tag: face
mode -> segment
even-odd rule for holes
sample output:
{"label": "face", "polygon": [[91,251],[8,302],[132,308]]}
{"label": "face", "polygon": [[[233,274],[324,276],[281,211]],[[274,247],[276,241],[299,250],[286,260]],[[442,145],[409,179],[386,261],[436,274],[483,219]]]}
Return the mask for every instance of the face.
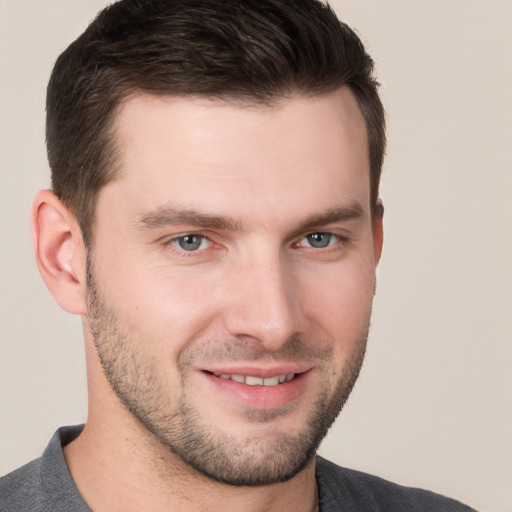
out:
{"label": "face", "polygon": [[380,248],[380,222],[371,220],[368,152],[364,122],[351,91],[344,89],[316,98],[293,97],[270,107],[251,107],[204,99],[134,97],[122,105],[115,132],[123,152],[120,176],[100,190],[88,279],[88,326],[109,383],[122,405],[144,426],[144,432],[166,451],[209,478],[235,485],[258,485],[287,480],[306,466],[349,394],[362,364],[374,289],[374,271]]}

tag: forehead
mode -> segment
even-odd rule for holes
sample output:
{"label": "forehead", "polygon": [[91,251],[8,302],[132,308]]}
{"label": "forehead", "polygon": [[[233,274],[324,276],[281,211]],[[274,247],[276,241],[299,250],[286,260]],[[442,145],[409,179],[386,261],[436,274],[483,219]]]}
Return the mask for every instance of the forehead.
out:
{"label": "forehead", "polygon": [[[364,121],[352,92],[346,87],[331,93],[316,97],[296,96],[280,100],[272,105],[248,105],[204,98],[137,96],[128,99],[120,108],[115,125],[115,136],[121,149],[121,169],[118,179],[106,186],[106,193],[129,199],[133,208],[145,210],[170,203],[185,207],[201,205],[218,213],[230,215],[236,209],[243,213],[269,208],[296,208],[299,202],[304,207],[320,200],[337,204],[359,201],[365,206],[369,199],[369,170],[367,137]],[[116,189],[115,194],[107,189]]]}

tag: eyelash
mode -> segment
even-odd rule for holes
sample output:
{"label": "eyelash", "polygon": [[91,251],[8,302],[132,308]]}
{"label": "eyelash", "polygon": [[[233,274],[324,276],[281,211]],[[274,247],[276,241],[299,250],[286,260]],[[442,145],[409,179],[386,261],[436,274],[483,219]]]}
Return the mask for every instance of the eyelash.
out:
{"label": "eyelash", "polygon": [[[183,256],[191,256],[195,254],[200,253],[211,247],[214,243],[211,238],[203,234],[193,232],[177,236],[174,237],[166,241],[164,245],[168,246],[172,246],[174,250]],[[292,248],[299,248],[303,247],[307,249],[320,250],[328,250],[341,243],[348,241],[346,237],[327,231],[314,231],[306,234],[298,241],[292,244]],[[180,242],[187,238],[193,238],[200,239],[198,247],[192,250],[188,250],[183,247]],[[328,236],[327,246],[319,247],[315,247],[311,245],[312,241],[310,237],[319,236]],[[303,240],[307,240],[309,245],[302,245]],[[205,242],[209,245],[206,247],[200,248]]]}
{"label": "eyelash", "polygon": [[[207,248],[213,243],[211,239],[205,235],[193,233],[189,233],[175,237],[174,237],[166,242],[166,245],[170,245],[174,247],[181,253],[192,253],[199,252],[206,249],[205,247],[201,249],[201,245],[205,242],[209,243],[209,246]],[[187,238],[196,238],[200,239],[199,243],[199,247],[194,250],[188,250],[184,248],[179,246],[181,241]]]}
{"label": "eyelash", "polygon": [[[301,247],[300,243],[304,240],[308,240],[309,245],[305,247],[313,249],[321,250],[323,249],[327,249],[336,245],[341,242],[346,241],[346,239],[340,235],[331,232],[325,231],[317,231],[315,232],[311,232],[306,235],[298,242],[293,246]],[[315,247],[311,245],[312,241],[310,237],[318,236],[319,235],[323,237],[326,236],[329,238],[327,243],[328,244],[322,247]]]}

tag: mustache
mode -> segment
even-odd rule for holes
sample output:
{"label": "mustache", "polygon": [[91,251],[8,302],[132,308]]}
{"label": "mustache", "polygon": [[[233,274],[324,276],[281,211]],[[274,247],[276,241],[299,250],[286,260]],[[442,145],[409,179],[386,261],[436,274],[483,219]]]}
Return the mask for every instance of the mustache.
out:
{"label": "mustache", "polygon": [[198,362],[213,361],[218,363],[247,362],[293,362],[297,363],[304,362],[325,362],[332,359],[334,351],[334,345],[319,341],[307,341],[299,337],[295,337],[288,340],[277,350],[271,351],[264,349],[260,341],[253,339],[246,339],[242,337],[235,337],[227,340],[203,340],[185,347],[179,355],[177,361],[179,367],[187,367]]}

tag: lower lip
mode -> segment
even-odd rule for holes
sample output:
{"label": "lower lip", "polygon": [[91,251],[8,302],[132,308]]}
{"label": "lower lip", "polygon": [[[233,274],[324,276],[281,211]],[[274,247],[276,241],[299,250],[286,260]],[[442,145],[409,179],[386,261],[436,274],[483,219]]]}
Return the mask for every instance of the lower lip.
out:
{"label": "lower lip", "polygon": [[303,373],[299,374],[290,381],[273,386],[250,385],[219,377],[204,371],[199,372],[215,390],[223,395],[231,402],[250,409],[259,410],[273,410],[290,404],[304,393],[311,375],[312,369]]}

